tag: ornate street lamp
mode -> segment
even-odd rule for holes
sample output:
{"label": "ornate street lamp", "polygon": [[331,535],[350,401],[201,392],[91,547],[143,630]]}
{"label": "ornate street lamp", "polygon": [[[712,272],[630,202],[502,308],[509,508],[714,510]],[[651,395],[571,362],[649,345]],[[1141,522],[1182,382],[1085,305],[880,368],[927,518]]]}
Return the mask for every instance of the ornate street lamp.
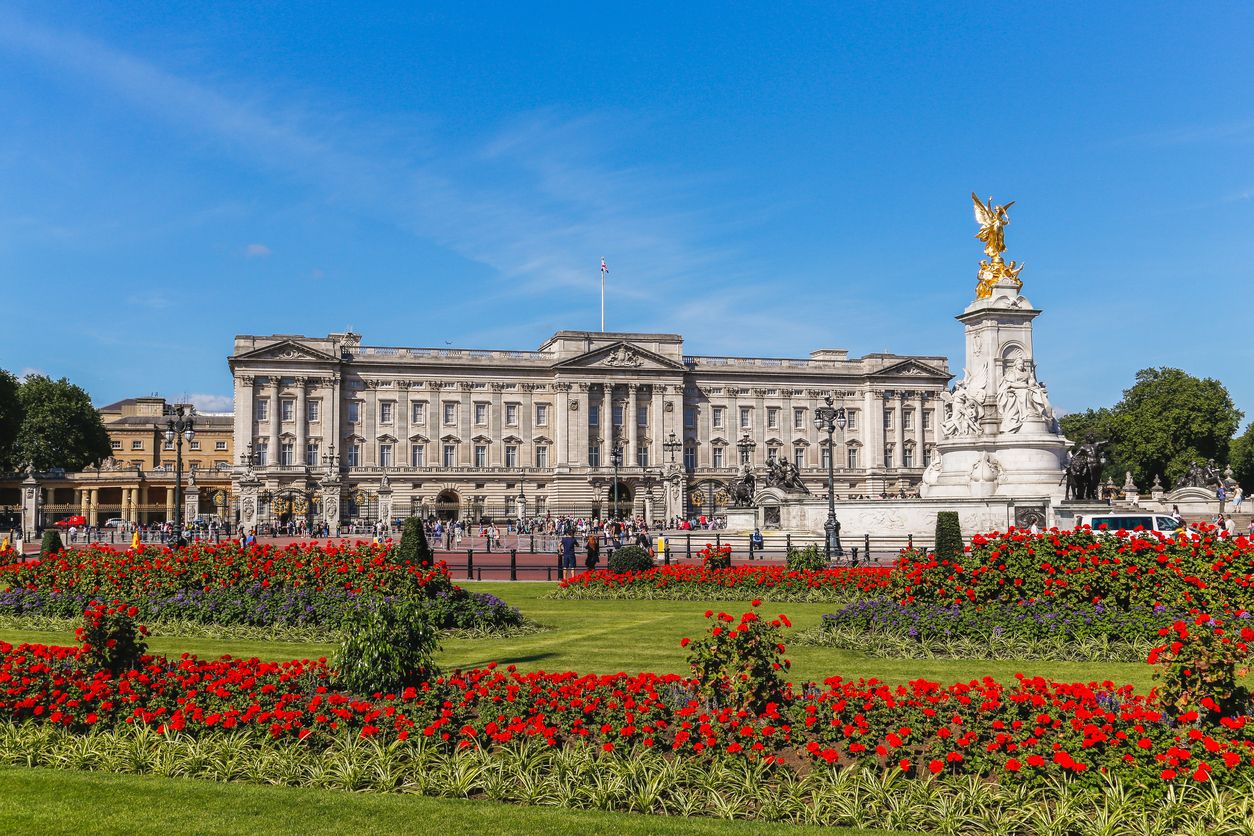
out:
{"label": "ornate street lamp", "polygon": [[329,473],[338,470],[339,466],[339,457],[335,450],[335,445],[332,443],[328,445],[328,452],[323,455],[323,464],[327,469]]}
{"label": "ornate street lamp", "polygon": [[750,465],[752,452],[756,448],[756,444],[750,436],[748,432],[745,432],[741,439],[737,443],[737,447],[741,455],[741,466]]}
{"label": "ornate street lamp", "polygon": [[619,488],[618,473],[623,461],[623,449],[619,435],[614,433],[611,444],[610,458],[613,469],[614,478],[613,495],[613,503],[612,516],[619,515]]}
{"label": "ornate street lamp", "polygon": [[826,432],[828,436],[828,489],[829,511],[824,527],[825,531],[825,553],[829,562],[833,554],[843,557],[843,551],[839,538],[840,524],[836,517],[834,505],[834,461],[835,455],[833,435],[837,427],[843,432],[847,422],[845,409],[834,407],[832,396],[828,395],[824,400],[826,405],[816,408],[814,421],[817,429],[821,432]]}
{"label": "ornate street lamp", "polygon": [[173,417],[169,418],[164,425],[155,424],[156,429],[163,434],[166,444],[175,444],[176,456],[175,487],[175,518],[173,522],[173,541],[175,545],[183,545],[182,532],[183,504],[182,471],[182,446],[184,438],[189,444],[195,436],[194,425],[194,408],[177,405],[174,409]]}

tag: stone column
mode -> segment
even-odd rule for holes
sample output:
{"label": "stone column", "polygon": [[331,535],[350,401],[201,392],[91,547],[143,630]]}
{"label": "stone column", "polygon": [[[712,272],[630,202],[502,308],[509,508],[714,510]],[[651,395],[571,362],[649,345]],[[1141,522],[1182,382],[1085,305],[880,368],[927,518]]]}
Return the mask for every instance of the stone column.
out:
{"label": "stone column", "polygon": [[39,515],[42,502],[42,493],[39,483],[31,472],[22,482],[22,525],[23,539],[28,541],[35,540],[38,534]]}
{"label": "stone column", "polygon": [[277,466],[279,462],[280,444],[280,431],[281,417],[280,402],[281,378],[277,376],[271,376],[269,380],[270,402],[269,416],[270,420],[269,431],[269,440],[268,463],[273,466]]}
{"label": "stone column", "polygon": [[94,487],[89,490],[90,500],[88,519],[90,525],[94,527],[100,523],[98,519],[99,513],[98,505],[99,503],[99,489]]}
{"label": "stone column", "polygon": [[305,466],[307,438],[306,393],[306,387],[310,381],[305,377],[298,377],[295,381],[296,386],[295,421],[295,463],[300,466]]}
{"label": "stone column", "polygon": [[588,463],[587,458],[587,451],[589,446],[590,428],[591,384],[585,381],[581,381],[575,384],[575,403],[577,408],[570,416],[574,433],[572,440],[573,446],[571,457],[572,465],[586,467]]}
{"label": "stone column", "polygon": [[571,462],[569,447],[570,403],[570,396],[571,384],[563,382],[558,382],[553,385],[555,394],[552,417],[555,437],[555,448],[550,466],[556,469],[569,467]]}
{"label": "stone column", "polygon": [[503,384],[495,381],[491,386],[491,403],[489,409],[487,433],[490,437],[488,465],[495,467],[504,466],[504,443]]}
{"label": "stone column", "polygon": [[624,464],[627,468],[637,466],[638,458],[638,447],[640,442],[638,416],[639,394],[640,384],[633,382],[626,385],[627,393],[627,398],[624,405],[624,421],[628,444]]}
{"label": "stone column", "polygon": [[406,380],[398,380],[396,384],[397,388],[397,397],[395,423],[398,440],[394,455],[394,463],[403,468],[409,468],[411,464],[409,435],[410,436],[409,424],[412,410],[409,393],[410,382]]}
{"label": "stone column", "polygon": [[653,399],[653,405],[648,413],[648,437],[653,440],[648,454],[648,460],[653,468],[660,468],[664,464],[665,454],[661,446],[666,443],[666,406],[662,393],[662,386],[654,383],[652,389]]}
{"label": "stone column", "polygon": [[601,467],[604,469],[609,467],[609,456],[614,440],[613,412],[614,406],[614,383],[602,383],[601,417]]}
{"label": "stone column", "polygon": [[437,466],[443,466],[443,443],[440,438],[446,431],[443,425],[443,416],[441,412],[441,394],[442,390],[440,381],[427,381],[430,388],[428,411],[428,434],[434,447],[434,453],[428,463]]}
{"label": "stone column", "polygon": [[524,468],[534,467],[535,463],[534,443],[533,438],[537,434],[534,422],[534,398],[532,384],[524,384],[522,392],[521,403],[519,407],[520,413],[518,425],[518,432],[522,440],[519,452],[519,463]]}
{"label": "stone column", "polygon": [[459,459],[459,464],[468,467],[473,463],[473,415],[472,384],[464,381],[461,385],[460,412],[460,435],[462,439],[461,452]]}
{"label": "stone column", "polygon": [[88,493],[86,489],[76,487],[75,492],[77,495],[77,503],[80,508],[80,515],[87,519],[90,525],[90,520],[88,517],[89,510],[88,501]]}
{"label": "stone column", "polygon": [[234,447],[236,454],[247,454],[248,444],[253,442],[256,435],[255,428],[255,405],[254,390],[255,378],[250,375],[241,375],[236,378],[235,384]]}
{"label": "stone column", "polygon": [[138,494],[138,504],[136,516],[137,520],[146,521],[147,508],[148,504],[148,486],[146,482],[141,482],[137,490]]}
{"label": "stone column", "polygon": [[165,517],[167,521],[173,521],[175,517],[175,488],[172,484],[166,488],[165,500],[166,498],[166,513]]}
{"label": "stone column", "polygon": [[[756,468],[765,462],[767,453],[766,446],[766,441],[768,433],[766,412],[765,389],[753,389],[754,403],[753,427],[750,433],[756,445],[750,455],[750,465]],[[736,462],[739,467],[739,449],[736,453]],[[737,441],[741,438],[738,434]]]}

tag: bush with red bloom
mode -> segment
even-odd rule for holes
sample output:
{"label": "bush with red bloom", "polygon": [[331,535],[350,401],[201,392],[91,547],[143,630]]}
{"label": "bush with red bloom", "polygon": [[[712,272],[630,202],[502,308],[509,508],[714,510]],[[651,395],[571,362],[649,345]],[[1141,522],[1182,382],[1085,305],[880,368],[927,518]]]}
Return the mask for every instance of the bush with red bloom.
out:
{"label": "bush with red bloom", "polygon": [[1177,717],[1192,712],[1217,717],[1249,705],[1249,690],[1238,683],[1247,674],[1254,645],[1254,621],[1248,612],[1242,611],[1229,621],[1204,613],[1198,613],[1190,620],[1176,620],[1172,626],[1158,631],[1164,642],[1149,653],[1148,663],[1155,665],[1156,695],[1167,712]]}
{"label": "bush with red bloom", "polygon": [[715,570],[728,569],[731,565],[732,547],[728,544],[722,544],[717,546],[708,543],[696,553],[701,560],[703,565],[706,569]]}
{"label": "bush with red bloom", "polygon": [[114,674],[140,667],[147,648],[145,638],[148,634],[147,627],[134,621],[139,611],[134,606],[115,601],[108,605],[96,603],[83,612],[84,623],[75,630],[75,637],[81,643],[78,658],[88,672],[105,671]]}
{"label": "bush with red bloom", "polygon": [[[792,664],[783,657],[784,647],[780,640],[782,624],[780,620],[765,621],[754,611],[744,613],[737,622],[730,614],[707,611],[706,617],[714,621],[707,636],[690,643],[687,638],[680,643],[689,649],[688,661],[701,694],[714,706],[761,713],[769,704],[779,704],[790,698],[790,690],[783,674]],[[754,600],[753,605],[757,606],[762,602]]]}

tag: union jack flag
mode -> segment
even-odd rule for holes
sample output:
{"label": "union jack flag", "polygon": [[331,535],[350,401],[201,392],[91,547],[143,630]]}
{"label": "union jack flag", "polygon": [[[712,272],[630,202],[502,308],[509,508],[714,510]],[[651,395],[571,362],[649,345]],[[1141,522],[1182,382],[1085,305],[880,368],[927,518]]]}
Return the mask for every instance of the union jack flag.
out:
{"label": "union jack flag", "polygon": [[600,269],[603,275],[609,272],[606,262],[604,258],[602,258],[601,261]]}

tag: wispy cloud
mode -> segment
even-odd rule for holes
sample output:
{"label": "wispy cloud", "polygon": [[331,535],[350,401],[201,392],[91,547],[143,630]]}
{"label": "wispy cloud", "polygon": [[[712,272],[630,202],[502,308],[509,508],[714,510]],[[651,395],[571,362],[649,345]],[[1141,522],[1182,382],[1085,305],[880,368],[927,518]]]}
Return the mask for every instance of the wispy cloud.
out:
{"label": "wispy cloud", "polygon": [[182,401],[186,400],[195,406],[197,410],[204,412],[230,412],[233,408],[233,395],[227,395],[204,393],[194,393],[178,399]]}
{"label": "wispy cloud", "polygon": [[1168,127],[1133,135],[1125,138],[1122,143],[1156,146],[1171,146],[1218,143],[1235,143],[1242,144],[1254,142],[1254,120],[1241,120]]}
{"label": "wispy cloud", "polygon": [[259,243],[250,243],[244,249],[244,255],[248,258],[262,258],[270,256],[272,253],[271,249],[267,245]]}
{"label": "wispy cloud", "polygon": [[[351,115],[274,101],[250,87],[201,83],[87,37],[39,25],[15,13],[0,11],[0,47],[34,56],[41,64],[86,84],[105,88],[135,109],[195,132],[253,164],[282,172],[320,190],[324,196],[433,241],[498,272],[501,293],[526,294],[582,286],[595,279],[600,255],[614,258],[619,298],[637,301],[678,291],[695,275],[729,281],[735,278],[725,267],[736,253],[719,243],[731,229],[703,209],[703,178],[692,174],[605,163],[605,137],[623,137],[622,125],[630,121],[621,114],[568,114],[541,112],[519,116],[467,146],[441,148],[438,136],[416,139],[423,155],[413,153],[414,135],[388,137],[402,128],[358,130]],[[244,253],[251,258],[269,253],[264,244],[249,244]]]}

